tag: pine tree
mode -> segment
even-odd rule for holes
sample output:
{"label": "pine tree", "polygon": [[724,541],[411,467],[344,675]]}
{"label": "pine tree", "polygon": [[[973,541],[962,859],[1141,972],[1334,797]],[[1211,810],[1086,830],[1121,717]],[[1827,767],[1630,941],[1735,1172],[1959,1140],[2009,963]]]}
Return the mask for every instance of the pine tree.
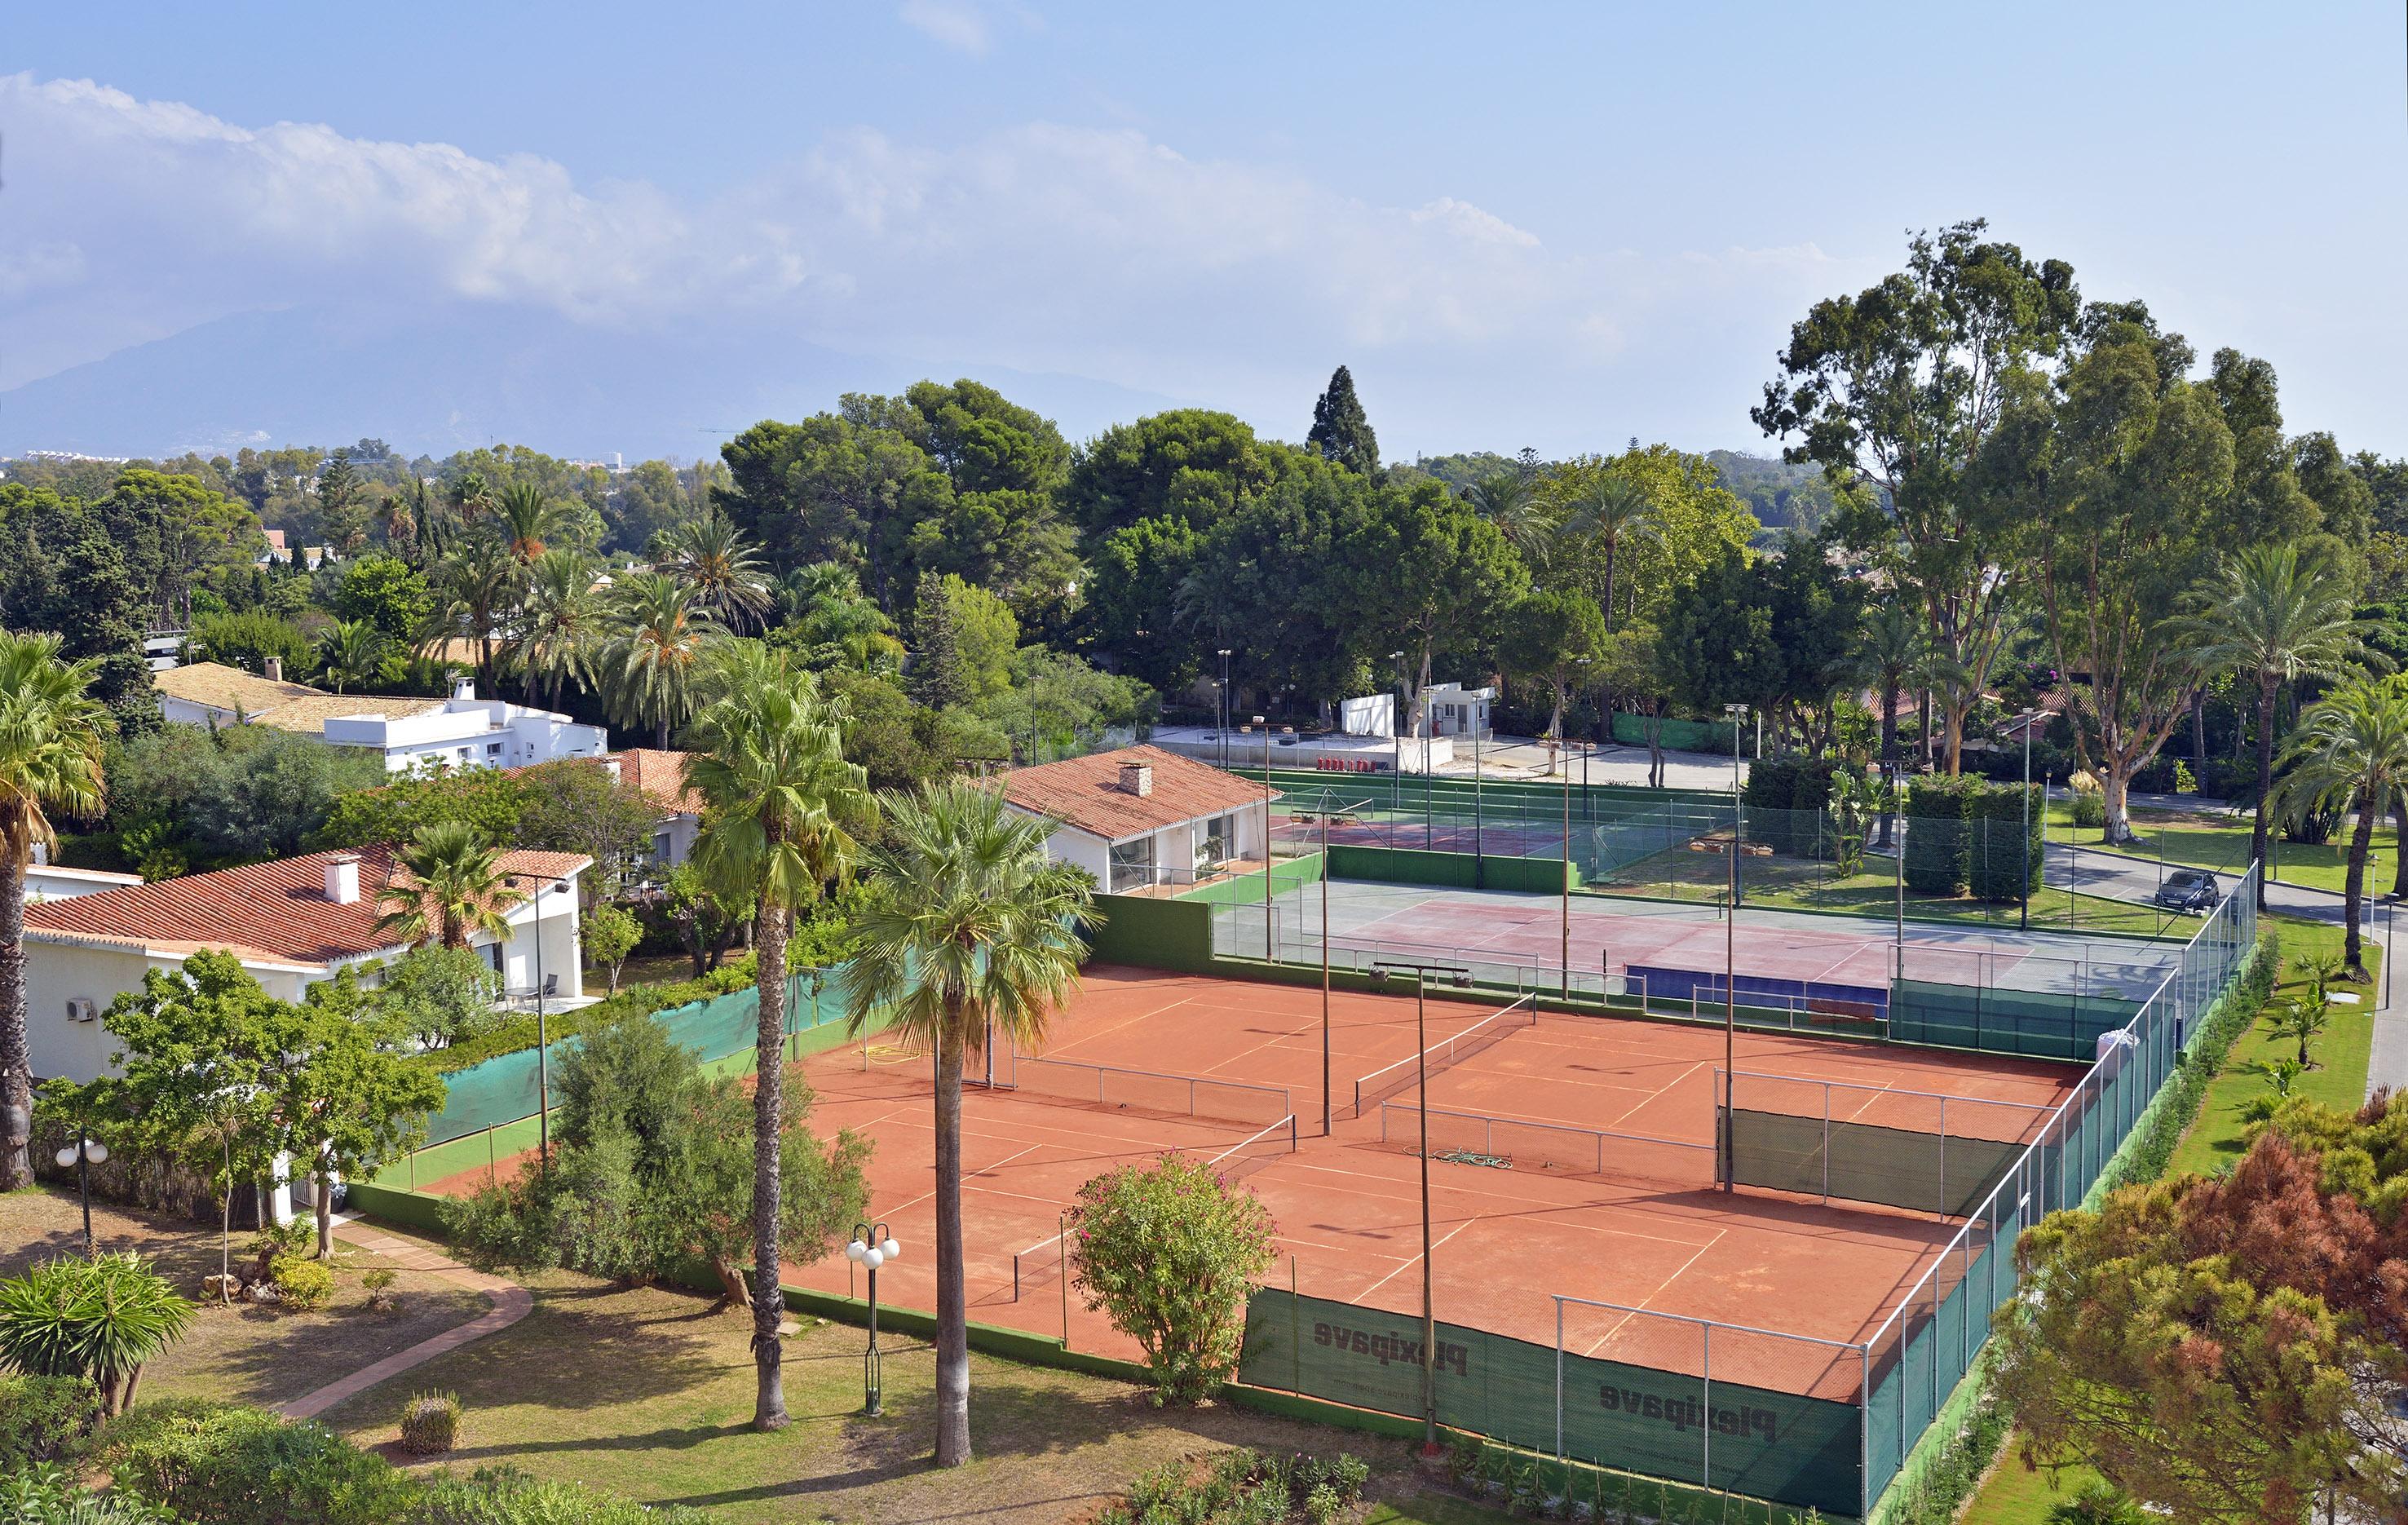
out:
{"label": "pine tree", "polygon": [[913,698],[932,711],[967,704],[970,698],[970,687],[960,654],[954,607],[941,578],[935,573],[924,573],[918,586],[912,623],[910,682]]}
{"label": "pine tree", "polygon": [[1356,394],[1348,367],[1341,365],[1336,369],[1324,394],[1316,400],[1313,424],[1307,443],[1337,465],[1366,476],[1376,475],[1380,468],[1376,437]]}

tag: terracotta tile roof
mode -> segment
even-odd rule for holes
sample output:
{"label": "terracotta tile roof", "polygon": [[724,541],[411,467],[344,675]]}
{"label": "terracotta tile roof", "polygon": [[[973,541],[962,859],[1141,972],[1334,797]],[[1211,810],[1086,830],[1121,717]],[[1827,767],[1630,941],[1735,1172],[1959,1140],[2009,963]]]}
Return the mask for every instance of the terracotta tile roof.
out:
{"label": "terracotta tile roof", "polygon": [[437,698],[337,695],[303,683],[270,679],[213,661],[181,665],[154,674],[154,686],[165,696],[232,713],[239,712],[247,722],[311,734],[322,733],[325,720],[356,715],[408,716],[441,709],[444,701]]}
{"label": "terracotta tile roof", "polygon": [[[1265,801],[1263,784],[1147,744],[1013,770],[1002,776],[1006,800],[1022,810],[1056,818],[1090,835],[1116,841]],[[1141,798],[1122,789],[1120,769],[1125,763],[1144,763],[1153,769],[1152,794]]]}
{"label": "terracotta tile roof", "polygon": [[[349,905],[326,900],[323,880],[332,851],[115,889],[26,907],[24,921],[28,941],[141,947],[180,954],[201,949],[222,949],[257,960],[319,966],[397,949],[392,934],[378,930],[378,892],[399,875],[390,846],[360,849],[360,897]],[[567,853],[511,849],[499,855],[498,865],[513,874],[567,877],[592,866],[589,856]]]}
{"label": "terracotta tile roof", "polygon": [[642,792],[666,813],[701,814],[703,807],[700,798],[686,783],[687,753],[642,748],[625,748],[612,755],[619,764],[619,779]]}

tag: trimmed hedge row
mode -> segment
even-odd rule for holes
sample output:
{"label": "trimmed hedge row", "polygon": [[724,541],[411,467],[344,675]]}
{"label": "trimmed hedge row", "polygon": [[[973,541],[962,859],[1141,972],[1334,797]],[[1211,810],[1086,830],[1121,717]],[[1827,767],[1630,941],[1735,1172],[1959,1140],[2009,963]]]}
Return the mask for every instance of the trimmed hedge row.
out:
{"label": "trimmed hedge row", "polygon": [[1907,886],[1919,894],[1949,899],[1970,891],[1985,900],[2011,904],[2026,899],[2042,885],[2043,813],[2040,789],[2000,785],[1970,776],[1920,778],[1911,786],[1904,808],[1908,822],[1902,873]]}

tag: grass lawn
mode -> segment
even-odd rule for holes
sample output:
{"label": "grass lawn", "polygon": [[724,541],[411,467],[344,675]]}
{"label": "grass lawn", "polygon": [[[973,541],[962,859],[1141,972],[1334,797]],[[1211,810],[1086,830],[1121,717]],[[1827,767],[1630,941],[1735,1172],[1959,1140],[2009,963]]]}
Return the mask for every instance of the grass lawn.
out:
{"label": "grass lawn", "polygon": [[[358,1249],[339,1249],[336,1297],[326,1309],[307,1313],[251,1305],[226,1307],[205,1300],[186,1337],[145,1369],[142,1392],[147,1397],[194,1396],[270,1405],[300,1396],[349,1372],[483,1314],[489,1306],[483,1297],[411,1272],[400,1272],[394,1289],[402,1303],[398,1313],[381,1314],[367,1310],[360,1274],[385,1262]],[[96,1248],[137,1250],[184,1293],[199,1300],[201,1278],[218,1273],[220,1258],[217,1227],[93,1203]],[[73,1192],[41,1187],[0,1196],[0,1275],[18,1273],[36,1260],[82,1252],[80,1211]],[[238,1226],[233,1244],[239,1261],[251,1233]]]}
{"label": "grass lawn", "polygon": [[[2260,1023],[2243,1033],[2211,1082],[2199,1116],[2174,1153],[2169,1173],[2212,1173],[2228,1168],[2242,1154],[2246,1123],[2241,1113],[2250,1099],[2267,1090],[2266,1065],[2296,1050],[2288,1041],[2273,1036]],[[2344,987],[2368,997],[2358,1007],[2335,1006],[2332,1023],[2310,1049],[2318,1066],[2295,1083],[2295,1090],[2332,1106],[2354,1109],[2363,1098],[2372,1033],[2373,986]],[[1962,1525],[2042,1525],[2052,1506],[2068,1499],[2094,1475],[2086,1468],[2071,1468],[2055,1480],[2026,1469],[2014,1454],[2015,1439],[2011,1435],[1999,1461],[1962,1515]],[[2304,991],[2306,984],[2292,965],[2301,953],[2322,951],[2339,954],[2344,931],[2337,926],[2272,915],[2265,920],[2280,932],[2285,966],[2269,1008]],[[2371,943],[2366,946],[2369,969],[2379,976],[2381,950]]]}
{"label": "grass lawn", "polygon": [[523,1323],[366,1393],[327,1414],[326,1420],[364,1446],[392,1442],[397,1407],[410,1392],[438,1388],[458,1393],[466,1406],[465,1443],[447,1463],[461,1468],[506,1460],[545,1476],[579,1479],[652,1503],[681,1502],[733,1521],[808,1520],[915,1521],[974,1516],[999,1525],[1075,1518],[1115,1494],[1144,1467],[1235,1445],[1357,1453],[1373,1460],[1376,1488],[1409,1518],[1441,1525],[1497,1518],[1426,1514],[1405,1445],[1215,1405],[1186,1413],[1153,1409],[1135,1387],[973,1355],[972,1465],[941,1475],[925,1464],[933,1431],[933,1350],[924,1340],[884,1335],[884,1417],[861,1417],[863,1331],[811,1319],[788,1342],[783,1371],[792,1427],[771,1435],[749,1429],[754,1391],[748,1323],[698,1296],[663,1288],[625,1289],[570,1273],[531,1276],[537,1308]]}
{"label": "grass lawn", "polygon": [[[2237,874],[2248,862],[2253,816],[2245,813],[2134,810],[2131,819],[2140,842],[2114,847],[2100,841],[2098,827],[2073,827],[2069,806],[2059,801],[2049,808],[2050,839],[2086,848],[2123,853],[2136,859],[2204,867]],[[2271,842],[2275,880],[2339,893],[2344,888],[2347,846],[2344,835],[2322,845],[2286,842],[2277,834]],[[2371,893],[2389,888],[2397,844],[2389,832],[2379,827],[2375,834],[2367,886]]]}

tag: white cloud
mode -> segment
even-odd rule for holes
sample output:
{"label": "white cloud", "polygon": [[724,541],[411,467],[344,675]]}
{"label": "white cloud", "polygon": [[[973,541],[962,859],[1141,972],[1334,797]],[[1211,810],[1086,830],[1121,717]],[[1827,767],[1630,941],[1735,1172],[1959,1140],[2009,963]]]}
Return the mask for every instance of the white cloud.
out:
{"label": "white cloud", "polygon": [[975,7],[953,0],[905,0],[899,9],[900,19],[907,24],[941,44],[973,54],[984,54],[992,45],[992,36],[986,19]]}
{"label": "white cloud", "polygon": [[[939,364],[1065,372],[1270,412],[1342,358],[1436,423],[1445,389],[1494,392],[1498,379],[1559,393],[1696,344],[1698,302],[1729,304],[1710,330],[1745,315],[1751,369],[1777,342],[1780,324],[1840,279],[1813,247],[1656,256],[1554,249],[1539,235],[1453,195],[1411,208],[1375,205],[1278,167],[1184,155],[1137,132],[1035,122],[950,147],[913,146],[865,129],[824,139],[789,171],[701,204],[636,182],[579,183],[561,165],[531,155],[482,159],[448,145],[372,141],[314,124],[242,125],[92,83],[0,76],[0,117],[10,128],[10,215],[0,226],[0,388],[236,310],[309,301],[411,303],[451,298],[541,306],[595,325],[736,323],[838,347]],[[1745,397],[1717,403],[1736,418]]]}

